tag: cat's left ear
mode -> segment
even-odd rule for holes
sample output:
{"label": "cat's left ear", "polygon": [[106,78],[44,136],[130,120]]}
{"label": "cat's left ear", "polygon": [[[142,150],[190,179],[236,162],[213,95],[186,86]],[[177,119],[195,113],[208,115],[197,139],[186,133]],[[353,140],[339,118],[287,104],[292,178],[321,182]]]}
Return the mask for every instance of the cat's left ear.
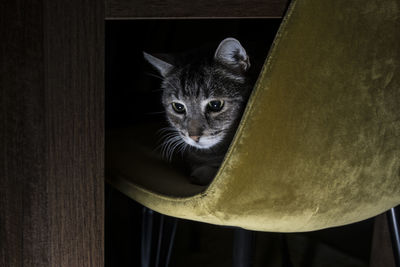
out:
{"label": "cat's left ear", "polygon": [[214,59],[219,62],[235,69],[238,69],[242,71],[247,71],[250,67],[250,61],[248,56],[245,50],[237,39],[233,38],[225,38],[219,45],[214,55]]}
{"label": "cat's left ear", "polygon": [[173,65],[161,59],[151,55],[145,52],[143,52],[144,57],[152,66],[156,68],[163,77],[165,77],[174,67]]}

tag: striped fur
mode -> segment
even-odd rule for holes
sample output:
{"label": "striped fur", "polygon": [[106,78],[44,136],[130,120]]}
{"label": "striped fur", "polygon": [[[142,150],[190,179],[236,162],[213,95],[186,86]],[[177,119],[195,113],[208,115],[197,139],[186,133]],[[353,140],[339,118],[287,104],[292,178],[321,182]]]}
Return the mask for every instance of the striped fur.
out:
{"label": "striped fur", "polygon": [[[182,65],[172,65],[145,53],[145,58],[157,69],[163,77],[161,86],[163,90],[162,101],[166,112],[166,116],[174,132],[166,140],[166,153],[169,157],[176,151],[182,151],[191,167],[192,181],[199,184],[205,184],[210,181],[218,168],[234,135],[253,84],[248,74],[248,70],[250,66],[249,59],[245,51],[238,41],[232,38],[227,38],[221,42],[213,56],[201,58]],[[209,109],[209,101],[221,101],[223,105],[221,110],[216,112]],[[184,106],[185,112],[179,113],[174,110],[173,102]],[[193,139],[193,135],[200,138],[197,140]]]}

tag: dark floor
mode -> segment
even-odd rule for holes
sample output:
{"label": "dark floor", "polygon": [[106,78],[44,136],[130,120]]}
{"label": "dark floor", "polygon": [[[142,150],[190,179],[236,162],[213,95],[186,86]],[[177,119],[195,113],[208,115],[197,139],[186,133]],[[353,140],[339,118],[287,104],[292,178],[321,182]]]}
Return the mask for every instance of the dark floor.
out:
{"label": "dark floor", "polygon": [[[293,267],[356,267],[369,266],[371,243],[373,228],[373,220],[369,220],[347,226],[307,233],[299,233],[285,234],[256,232],[255,237],[254,266],[282,267],[291,262]],[[233,234],[233,228],[218,226],[185,220],[179,220],[170,265],[172,267],[196,267],[213,266],[217,267],[232,266]],[[106,196],[109,201],[106,213],[106,266],[118,267],[131,266],[140,266],[140,250],[142,207],[116,190],[112,190],[112,197]],[[284,245],[286,241],[288,248],[285,253]],[[153,250],[152,258],[156,256]]]}

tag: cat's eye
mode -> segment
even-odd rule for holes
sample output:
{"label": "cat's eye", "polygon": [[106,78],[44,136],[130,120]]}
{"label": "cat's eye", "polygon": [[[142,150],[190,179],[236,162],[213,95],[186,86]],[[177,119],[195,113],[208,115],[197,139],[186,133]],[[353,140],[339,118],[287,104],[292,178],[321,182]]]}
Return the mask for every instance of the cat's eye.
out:
{"label": "cat's eye", "polygon": [[174,102],[171,104],[174,111],[180,114],[186,113],[185,112],[185,106],[182,104],[175,102]]}
{"label": "cat's eye", "polygon": [[224,105],[224,101],[220,100],[213,100],[208,103],[208,110],[214,112],[218,112],[222,109]]}

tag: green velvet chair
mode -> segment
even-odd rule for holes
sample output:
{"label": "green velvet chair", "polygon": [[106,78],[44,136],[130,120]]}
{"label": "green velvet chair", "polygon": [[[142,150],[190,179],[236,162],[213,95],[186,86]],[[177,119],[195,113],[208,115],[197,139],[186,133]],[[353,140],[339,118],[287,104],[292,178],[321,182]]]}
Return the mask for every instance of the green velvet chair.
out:
{"label": "green velvet chair", "polygon": [[289,232],[310,231],[353,223],[372,217],[400,204],[400,5],[397,0],[372,0],[356,1],[334,0],[296,0],[291,5],[285,17],[257,82],[234,140],[216,177],[208,187],[190,184],[181,169],[163,161],[154,149],[155,125],[139,125],[140,130],[128,129],[111,133],[107,139],[106,157],[107,181],[114,187],[150,209],[166,215],[219,225],[234,226],[255,231]]}

